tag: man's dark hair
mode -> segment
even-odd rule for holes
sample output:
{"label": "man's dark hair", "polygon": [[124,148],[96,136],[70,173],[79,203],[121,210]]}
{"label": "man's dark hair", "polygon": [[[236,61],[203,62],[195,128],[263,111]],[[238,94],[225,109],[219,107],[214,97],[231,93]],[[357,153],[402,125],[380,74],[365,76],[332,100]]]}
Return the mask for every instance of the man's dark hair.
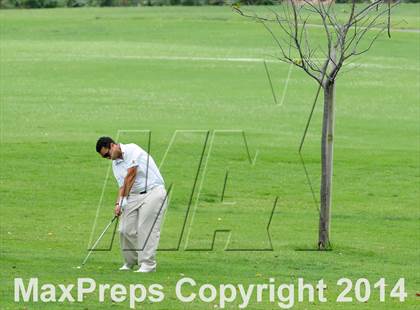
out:
{"label": "man's dark hair", "polygon": [[103,146],[104,147],[109,149],[112,142],[114,145],[115,143],[113,139],[109,137],[100,137],[97,142],[96,145],[96,151],[99,153]]}

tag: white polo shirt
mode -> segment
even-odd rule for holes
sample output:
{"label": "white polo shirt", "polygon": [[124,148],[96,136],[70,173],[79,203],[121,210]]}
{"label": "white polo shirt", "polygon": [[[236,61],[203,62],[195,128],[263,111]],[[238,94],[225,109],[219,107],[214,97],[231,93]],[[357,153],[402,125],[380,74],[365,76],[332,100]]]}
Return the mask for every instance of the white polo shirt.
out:
{"label": "white polo shirt", "polygon": [[136,144],[123,144],[119,143],[122,153],[122,159],[117,159],[112,161],[112,166],[114,175],[120,188],[123,186],[125,177],[126,177],[128,168],[137,167],[137,171],[135,180],[130,192],[131,193],[139,193],[160,185],[164,185],[164,181],[160,173],[158,168],[153,159],[149,154]]}

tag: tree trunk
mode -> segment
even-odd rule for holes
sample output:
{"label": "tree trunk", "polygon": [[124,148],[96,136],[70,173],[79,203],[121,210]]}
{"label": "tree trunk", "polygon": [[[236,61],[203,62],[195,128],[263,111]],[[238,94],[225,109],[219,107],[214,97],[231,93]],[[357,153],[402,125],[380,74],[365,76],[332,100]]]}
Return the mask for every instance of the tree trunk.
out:
{"label": "tree trunk", "polygon": [[326,249],[330,247],[330,227],[331,209],[333,162],[333,149],[334,127],[334,122],[335,118],[334,113],[335,89],[335,82],[326,82],[324,86],[324,109],[323,118],[322,137],[321,148],[322,172],[320,196],[320,208],[319,231],[319,236],[318,249]]}

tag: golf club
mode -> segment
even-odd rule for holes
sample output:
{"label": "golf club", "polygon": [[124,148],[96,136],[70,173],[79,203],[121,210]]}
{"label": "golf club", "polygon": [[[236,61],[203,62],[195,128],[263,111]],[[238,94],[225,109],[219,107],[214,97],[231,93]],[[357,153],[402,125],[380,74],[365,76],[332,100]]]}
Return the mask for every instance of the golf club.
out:
{"label": "golf club", "polygon": [[100,241],[101,239],[105,234],[109,228],[116,219],[118,219],[118,217],[119,216],[115,215],[105,228],[89,251],[87,255],[83,261],[82,263],[82,267],[86,263],[89,257]]}

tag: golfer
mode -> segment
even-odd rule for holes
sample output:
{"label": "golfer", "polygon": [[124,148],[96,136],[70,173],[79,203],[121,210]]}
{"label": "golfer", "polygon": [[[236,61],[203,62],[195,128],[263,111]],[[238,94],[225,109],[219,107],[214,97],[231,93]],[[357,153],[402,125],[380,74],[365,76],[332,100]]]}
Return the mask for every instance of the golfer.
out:
{"label": "golfer", "polygon": [[129,270],[138,265],[136,272],[154,272],[156,268],[156,252],[159,242],[161,221],[167,205],[167,196],[163,179],[152,157],[136,144],[129,144],[115,143],[111,137],[102,137],[97,140],[96,151],[104,158],[112,160],[113,173],[118,184],[119,188],[114,212],[116,216],[121,216],[119,230],[121,247],[124,264],[119,270]]}

